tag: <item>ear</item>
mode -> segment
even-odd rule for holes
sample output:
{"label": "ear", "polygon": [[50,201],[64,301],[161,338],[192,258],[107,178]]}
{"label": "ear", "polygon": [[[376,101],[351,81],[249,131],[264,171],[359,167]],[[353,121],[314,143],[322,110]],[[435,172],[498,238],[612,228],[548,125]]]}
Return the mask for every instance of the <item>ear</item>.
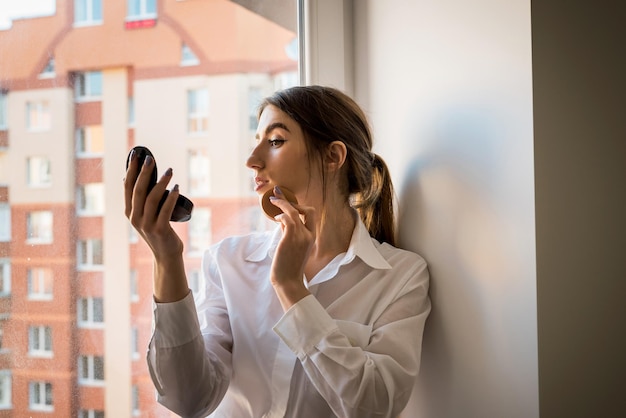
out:
{"label": "ear", "polygon": [[326,153],[325,162],[327,167],[330,172],[337,171],[342,167],[346,160],[347,156],[347,148],[345,144],[341,141],[333,141],[328,145]]}

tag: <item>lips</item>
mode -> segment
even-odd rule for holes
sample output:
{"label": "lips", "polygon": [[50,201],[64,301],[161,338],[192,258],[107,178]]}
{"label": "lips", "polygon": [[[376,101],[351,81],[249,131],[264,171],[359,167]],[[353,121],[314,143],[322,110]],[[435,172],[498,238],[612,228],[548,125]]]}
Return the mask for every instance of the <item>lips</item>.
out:
{"label": "lips", "polygon": [[269,181],[260,177],[255,177],[254,179],[255,189],[254,187],[255,192],[258,192],[262,190],[268,183],[269,185]]}

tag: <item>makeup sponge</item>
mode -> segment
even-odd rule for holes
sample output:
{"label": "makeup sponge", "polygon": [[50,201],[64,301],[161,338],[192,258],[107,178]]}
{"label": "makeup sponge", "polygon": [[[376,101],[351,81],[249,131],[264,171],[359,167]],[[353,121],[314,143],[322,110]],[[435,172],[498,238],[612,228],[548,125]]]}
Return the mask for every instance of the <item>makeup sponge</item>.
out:
{"label": "makeup sponge", "polygon": [[[271,196],[274,196],[274,188],[273,188],[264,193],[260,200],[261,206],[264,212],[270,219],[274,220],[274,217],[284,212],[278,207],[273,204],[269,200]],[[294,204],[298,203],[296,198],[294,194],[289,190],[283,187],[279,187],[287,201]]]}

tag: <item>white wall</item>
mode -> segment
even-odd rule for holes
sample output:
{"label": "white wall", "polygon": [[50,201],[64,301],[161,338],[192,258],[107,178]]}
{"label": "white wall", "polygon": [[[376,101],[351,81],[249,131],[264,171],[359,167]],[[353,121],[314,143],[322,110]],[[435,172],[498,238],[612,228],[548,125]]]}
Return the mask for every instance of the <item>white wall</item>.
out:
{"label": "white wall", "polygon": [[353,2],[355,19],[355,94],[367,110],[374,127],[376,150],[391,166],[399,197],[401,245],[422,254],[429,261],[432,283],[433,311],[426,328],[421,376],[404,418],[488,417],[531,418],[539,415],[534,220],[532,89],[530,1],[462,0],[370,0]]}

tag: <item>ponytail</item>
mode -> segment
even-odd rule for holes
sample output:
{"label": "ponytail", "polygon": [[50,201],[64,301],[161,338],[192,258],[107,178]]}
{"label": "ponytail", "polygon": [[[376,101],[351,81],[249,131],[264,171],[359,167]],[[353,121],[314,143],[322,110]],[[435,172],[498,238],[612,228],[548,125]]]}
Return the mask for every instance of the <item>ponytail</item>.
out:
{"label": "ponytail", "polygon": [[372,153],[372,180],[369,189],[365,190],[356,194],[353,205],[357,210],[370,235],[380,242],[386,242],[395,246],[394,205],[393,199],[394,193],[390,173],[386,164],[382,158],[376,154]]}

